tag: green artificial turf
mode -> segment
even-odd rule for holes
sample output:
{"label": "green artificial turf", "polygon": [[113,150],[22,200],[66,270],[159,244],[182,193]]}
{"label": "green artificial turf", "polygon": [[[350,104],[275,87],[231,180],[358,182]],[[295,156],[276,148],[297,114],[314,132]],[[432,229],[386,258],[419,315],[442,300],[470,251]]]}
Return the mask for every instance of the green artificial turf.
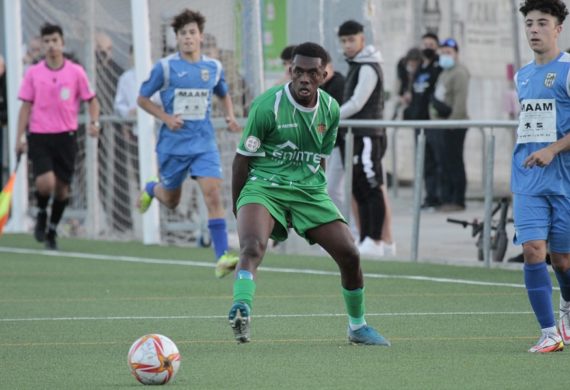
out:
{"label": "green artificial turf", "polygon": [[[345,339],[347,322],[335,264],[328,258],[268,254],[258,275],[252,325],[252,342],[243,346],[235,343],[226,318],[231,303],[232,279],[214,279],[211,250],[97,241],[60,239],[61,252],[45,254],[29,235],[4,235],[0,242],[0,389],[131,389],[141,385],[130,375],[126,360],[130,344],[145,333],[162,333],[176,342],[182,355],[181,370],[169,387],[187,389],[503,389],[569,388],[564,376],[570,363],[570,351],[545,355],[534,355],[525,351],[538,339],[539,331],[523,288],[501,284],[522,284],[522,273],[517,271],[396,262],[365,262],[367,321],[393,342],[392,348],[350,346]],[[162,264],[142,263],[143,259],[164,260]],[[489,285],[465,284],[465,280],[493,283]],[[322,274],[307,274],[307,270],[327,271]],[[413,280],[409,276],[426,276],[425,280]],[[22,253],[6,248],[21,248]],[[432,278],[448,278],[447,282]]]}

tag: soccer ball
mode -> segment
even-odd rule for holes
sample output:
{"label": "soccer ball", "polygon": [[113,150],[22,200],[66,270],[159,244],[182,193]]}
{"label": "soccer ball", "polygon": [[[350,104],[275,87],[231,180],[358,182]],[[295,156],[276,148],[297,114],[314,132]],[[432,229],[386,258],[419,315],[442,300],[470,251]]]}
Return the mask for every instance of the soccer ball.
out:
{"label": "soccer ball", "polygon": [[159,334],[148,334],[136,340],[132,345],[128,353],[128,364],[132,373],[138,381],[146,385],[153,385],[166,384],[174,378],[180,366],[180,355],[177,347],[173,341],[167,337]]}

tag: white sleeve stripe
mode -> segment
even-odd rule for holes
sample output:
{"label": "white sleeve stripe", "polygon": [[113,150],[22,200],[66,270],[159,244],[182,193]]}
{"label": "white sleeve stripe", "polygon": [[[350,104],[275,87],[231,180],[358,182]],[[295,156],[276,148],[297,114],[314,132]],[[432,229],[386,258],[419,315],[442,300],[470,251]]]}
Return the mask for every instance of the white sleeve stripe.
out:
{"label": "white sleeve stripe", "polygon": [[566,91],[568,96],[570,96],[570,68],[567,73],[566,80]]}
{"label": "white sleeve stripe", "polygon": [[282,95],[282,91],[281,90],[276,93],[276,98],[274,104],[274,115],[277,120],[279,106]]}
{"label": "white sleeve stripe", "polygon": [[163,79],[164,77],[163,84],[161,90],[166,90],[169,86],[170,76],[169,61],[169,57],[160,60],[163,72]]}
{"label": "white sleeve stripe", "polygon": [[218,85],[216,84],[220,81],[222,70],[222,64],[218,61],[216,59],[216,83],[214,84]]}
{"label": "white sleeve stripe", "polygon": [[252,157],[265,157],[265,152],[255,153],[253,153],[237,149],[236,152],[241,155]]}

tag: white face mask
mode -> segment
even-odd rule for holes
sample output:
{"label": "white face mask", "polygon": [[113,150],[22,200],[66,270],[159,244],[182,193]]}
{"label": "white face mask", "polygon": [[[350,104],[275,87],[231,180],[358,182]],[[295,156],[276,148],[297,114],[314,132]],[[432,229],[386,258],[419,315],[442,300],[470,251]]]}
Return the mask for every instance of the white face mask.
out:
{"label": "white face mask", "polygon": [[439,65],[444,69],[449,69],[451,68],[455,65],[455,61],[453,57],[449,55],[447,55],[443,54],[439,56]]}

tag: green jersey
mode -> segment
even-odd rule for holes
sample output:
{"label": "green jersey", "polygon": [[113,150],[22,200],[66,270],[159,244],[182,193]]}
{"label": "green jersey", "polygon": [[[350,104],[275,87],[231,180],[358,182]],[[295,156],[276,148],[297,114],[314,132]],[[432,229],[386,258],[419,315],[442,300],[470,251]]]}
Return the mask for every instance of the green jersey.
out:
{"label": "green jersey", "polygon": [[261,181],[270,186],[286,185],[301,188],[326,187],[326,177],[320,165],[321,159],[329,156],[333,149],[336,139],[340,115],[338,103],[328,94],[322,90],[318,90],[317,104],[312,108],[303,107],[295,101],[289,89],[289,84],[269,89],[254,100],[237,152],[242,155],[251,157],[248,181],[253,180]]}

